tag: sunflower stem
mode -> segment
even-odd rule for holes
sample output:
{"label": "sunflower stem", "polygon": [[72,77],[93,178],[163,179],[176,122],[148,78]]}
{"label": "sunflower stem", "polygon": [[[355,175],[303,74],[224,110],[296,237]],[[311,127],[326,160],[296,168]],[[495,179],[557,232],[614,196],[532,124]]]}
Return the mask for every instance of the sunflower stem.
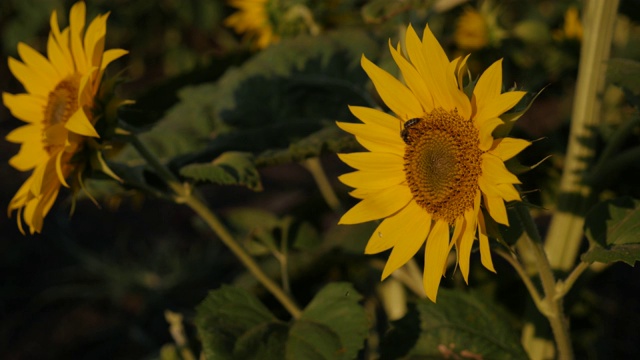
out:
{"label": "sunflower stem", "polygon": [[562,297],[566,295],[583,272],[592,265],[586,262],[582,262],[577,265],[567,277],[564,281],[559,281],[557,285],[557,290],[556,297]]}
{"label": "sunflower stem", "polygon": [[505,251],[499,249],[495,251],[495,252],[504,259],[512,265],[523,282],[529,293],[537,308],[542,312],[542,300],[538,290],[531,280],[530,276],[527,273],[522,265],[515,256]]}
{"label": "sunflower stem", "polygon": [[184,203],[200,216],[207,224],[218,236],[221,240],[234,254],[252,274],[283,306],[291,315],[294,319],[299,319],[301,315],[301,311],[292,298],[286,294],[284,290],[275,282],[267,276],[251,256],[235,241],[230,233],[221,222],[200,199],[192,195],[184,197]]}
{"label": "sunflower stem", "polygon": [[562,296],[558,296],[556,280],[553,274],[552,267],[544,248],[541,237],[530,213],[525,206],[517,206],[516,211],[524,227],[526,236],[523,237],[528,244],[537,262],[535,262],[542,285],[545,297],[542,300],[539,308],[542,314],[548,319],[555,339],[558,352],[558,359],[565,360],[574,359],[569,330],[568,322],[564,314]]}
{"label": "sunflower stem", "polygon": [[300,318],[302,312],[291,297],[285,293],[282,288],[278,286],[276,282],[269,278],[250,255],[238,244],[230,233],[218,218],[198,196],[194,194],[191,188],[188,184],[182,184],[179,179],[150,152],[137,136],[131,134],[130,139],[132,144],[140,154],[174,192],[176,196],[174,202],[186,205],[202,218],[209,227],[234,254],[254,277],[276,298],[291,315],[295,319]]}
{"label": "sunflower stem", "polygon": [[583,236],[584,215],[592,199],[592,189],[584,181],[585,171],[593,155],[594,136],[593,130],[601,120],[600,112],[601,102],[599,94],[604,86],[604,76],[606,69],[606,61],[609,56],[611,42],[619,0],[603,1],[591,0],[586,3],[584,15],[584,38],[581,51],[578,76],[576,84],[576,93],[573,105],[569,144],[559,189],[558,205],[551,222],[545,245],[552,268],[567,271],[574,266]]}
{"label": "sunflower stem", "polygon": [[325,201],[333,211],[338,212],[340,211],[341,207],[339,200],[330,183],[328,179],[320,161],[318,157],[312,157],[314,158],[309,158],[303,161],[303,166],[310,172],[314,179]]}

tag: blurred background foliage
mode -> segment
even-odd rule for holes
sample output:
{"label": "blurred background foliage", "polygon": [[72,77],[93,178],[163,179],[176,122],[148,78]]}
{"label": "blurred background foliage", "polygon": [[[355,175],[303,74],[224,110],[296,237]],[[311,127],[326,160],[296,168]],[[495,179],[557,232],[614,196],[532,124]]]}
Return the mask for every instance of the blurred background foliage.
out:
{"label": "blurred background foliage", "polygon": [[[299,302],[306,305],[327,282],[348,281],[362,295],[372,331],[359,358],[367,358],[382,346],[382,358],[429,355],[411,344],[383,347],[403,335],[401,330],[421,327],[410,318],[432,311],[426,304],[412,305],[392,322],[377,305],[386,304],[379,280],[380,258],[361,255],[374,224],[344,227],[336,225],[339,215],[325,203],[303,161],[318,155],[343,205],[355,203],[335,177],[349,170],[332,153],[357,149],[357,143],[333,126],[335,120],[354,121],[345,105],[375,106],[379,101],[359,64],[361,53],[397,75],[386,42],[397,43],[402,27],[410,22],[420,28],[427,22],[451,56],[473,52],[469,65],[474,76],[500,57],[504,59],[504,84],[534,93],[544,90],[513,130],[515,136],[538,141],[519,158],[521,163],[532,166],[548,155],[554,155],[531,172],[519,175],[530,202],[552,210],[566,146],[580,47],[580,33],[566,26],[568,10],[581,10],[580,1],[410,1],[362,0],[302,2],[313,12],[314,26],[278,27],[280,42],[262,51],[222,23],[235,10],[220,0],[92,0],[87,3],[89,18],[110,10],[106,46],[128,49],[130,54],[113,64],[108,73],[125,75],[119,95],[137,102],[121,110],[120,117],[145,132],[140,138],[181,176],[199,183],[235,184],[244,186],[204,185],[200,189],[242,242],[273,277],[279,277],[280,265],[271,244],[289,243],[291,288]],[[142,192],[98,180],[90,186],[100,205],[80,200],[73,216],[69,216],[70,201],[62,196],[47,219],[42,235],[20,236],[13,219],[0,216],[0,359],[151,359],[160,357],[162,346],[172,342],[164,310],[182,312],[193,351],[200,352],[193,318],[207,291],[231,283],[254,293],[280,318],[287,316],[242,268],[229,251],[212,237],[206,226],[187,209],[149,197]],[[578,358],[640,358],[634,334],[640,332],[639,269],[617,264],[603,272],[590,275],[589,284],[566,299]],[[0,2],[1,58],[16,57],[19,40],[44,51],[50,13],[55,9],[62,24],[73,0],[7,0]],[[476,266],[469,287],[502,305],[500,319],[516,326],[529,301],[522,284],[504,261],[496,261],[497,277]],[[593,135],[603,145],[619,126],[638,114],[638,94],[610,83],[603,95],[606,121]],[[612,57],[640,61],[640,3],[636,0],[623,0],[614,39]],[[0,205],[6,205],[26,176],[10,168],[6,161],[18,150],[15,145],[0,141]],[[639,165],[632,165],[626,174],[602,185],[612,194],[640,198]],[[113,150],[110,160],[128,166],[130,179],[153,185],[134,151],[124,145]],[[213,169],[207,164],[229,150],[249,164],[231,176],[223,160]],[[4,61],[0,61],[0,89],[12,93],[23,92]],[[19,124],[5,108],[0,108],[0,133],[2,137]],[[469,291],[458,274],[444,280],[443,287]],[[439,301],[472,302],[471,307],[485,305],[446,291]],[[544,230],[550,213],[540,210],[537,220]],[[639,134],[634,134],[622,148],[637,144]],[[466,25],[479,21],[480,32]]]}

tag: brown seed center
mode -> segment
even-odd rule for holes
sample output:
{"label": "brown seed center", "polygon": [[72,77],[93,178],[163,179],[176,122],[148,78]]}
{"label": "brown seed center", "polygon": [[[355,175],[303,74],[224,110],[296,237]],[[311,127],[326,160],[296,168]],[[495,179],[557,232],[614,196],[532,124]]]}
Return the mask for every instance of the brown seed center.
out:
{"label": "brown seed center", "polygon": [[66,137],[67,131],[64,127],[68,120],[78,110],[78,82],[73,79],[68,79],[60,82],[49,95],[44,118],[44,129],[42,135],[42,140],[46,151],[51,154],[64,145],[64,140]]}
{"label": "brown seed center", "polygon": [[406,127],[403,134],[407,144],[404,157],[404,169],[408,185],[416,202],[431,214],[434,220],[444,220],[453,225],[456,218],[462,216],[466,210],[473,207],[476,193],[478,189],[478,179],[482,172],[481,163],[481,156],[483,152],[478,148],[478,132],[470,120],[466,120],[459,116],[457,111],[445,111],[441,107],[425,115],[417,122],[413,122],[410,127]]}

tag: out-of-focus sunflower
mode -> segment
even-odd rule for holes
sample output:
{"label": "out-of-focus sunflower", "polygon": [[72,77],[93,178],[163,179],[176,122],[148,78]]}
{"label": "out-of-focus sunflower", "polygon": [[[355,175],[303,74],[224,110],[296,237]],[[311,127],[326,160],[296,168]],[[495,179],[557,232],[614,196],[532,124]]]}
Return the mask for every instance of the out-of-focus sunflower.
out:
{"label": "out-of-focus sunflower", "polygon": [[579,16],[579,11],[575,6],[571,6],[566,10],[564,17],[564,21],[562,30],[554,31],[554,38],[559,41],[564,40],[572,40],[581,41],[583,36],[583,28]]}
{"label": "out-of-focus sunflower", "polygon": [[314,15],[308,6],[308,0],[229,0],[229,4],[239,10],[226,18],[224,24],[234,29],[236,33],[243,34],[257,49],[263,49],[272,44],[279,42],[281,38],[291,37],[305,33],[316,35],[320,32],[320,28],[314,19]]}
{"label": "out-of-focus sunflower", "polygon": [[498,46],[502,40],[506,37],[506,31],[499,26],[498,21],[498,16],[499,12],[497,7],[494,7],[490,1],[484,1],[478,10],[471,7],[466,7],[461,15],[457,20],[454,35],[454,41],[457,47],[464,51],[476,51],[488,46]]}
{"label": "out-of-focus sunflower", "polygon": [[85,2],[78,2],[71,8],[68,27],[60,30],[55,10],[50,17],[51,30],[47,44],[47,58],[24,43],[18,43],[18,52],[22,61],[10,57],[8,63],[10,70],[23,85],[27,93],[18,94],[2,93],[3,103],[15,117],[27,123],[9,133],[5,139],[21,145],[19,153],[10,159],[9,164],[21,171],[33,171],[12,199],[8,208],[10,214],[17,210],[17,224],[23,233],[23,220],[29,228],[30,233],[41,232],[44,218],[51,208],[62,186],[69,187],[67,180],[78,167],[73,158],[83,147],[86,137],[99,138],[94,125],[98,118],[93,112],[96,98],[104,71],[108,64],[127,53],[121,49],[104,50],[108,14],[98,15],[85,30]]}
{"label": "out-of-focus sunflower", "polygon": [[364,253],[373,254],[392,249],[382,275],[383,280],[412,258],[426,241],[423,283],[427,297],[435,301],[449,252],[455,245],[459,267],[464,279],[468,281],[470,254],[474,240],[478,238],[482,265],[494,272],[487,228],[487,215],[500,224],[509,225],[504,201],[522,200],[514,185],[521,182],[503,164],[528,146],[530,142],[514,138],[493,138],[492,133],[503,121],[498,117],[517,104],[526,93],[521,91],[502,92],[502,60],[495,62],[479,78],[470,98],[463,91],[463,77],[466,73],[466,57],[450,61],[427,25],[421,40],[410,25],[406,34],[406,55],[390,45],[390,51],[405,80],[406,86],[363,56],[361,63],[385,104],[394,112],[394,116],[373,108],[351,106],[351,112],[364,124],[338,123],[339,127],[353,135],[369,151],[338,155],[342,160],[357,171],[340,176],[340,181],[356,189],[349,194],[362,200],[341,217],[340,224],[353,224],[383,219],[369,240]]}
{"label": "out-of-focus sunflower", "polygon": [[232,0],[228,3],[239,10],[224,20],[224,24],[233,28],[238,34],[243,34],[260,49],[264,49],[271,44],[279,41],[279,36],[274,33],[274,25],[270,19],[267,7],[270,0]]}

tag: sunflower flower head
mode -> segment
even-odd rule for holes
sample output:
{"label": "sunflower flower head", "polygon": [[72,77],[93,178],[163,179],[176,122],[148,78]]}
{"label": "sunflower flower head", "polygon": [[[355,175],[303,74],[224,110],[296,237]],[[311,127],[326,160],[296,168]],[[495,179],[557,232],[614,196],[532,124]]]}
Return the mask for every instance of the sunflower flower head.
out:
{"label": "sunflower flower head", "polygon": [[454,35],[454,42],[459,49],[466,51],[476,51],[489,46],[498,46],[502,39],[506,37],[506,31],[499,26],[498,21],[498,13],[497,8],[494,8],[489,1],[484,1],[479,10],[471,7],[466,7],[461,15],[457,20]]}
{"label": "sunflower flower head", "polygon": [[491,271],[495,271],[492,263],[487,225],[489,220],[509,226],[505,202],[522,200],[514,185],[521,183],[503,164],[531,144],[527,141],[510,137],[496,138],[491,133],[504,122],[499,117],[519,102],[526,93],[521,91],[502,92],[502,60],[496,61],[478,79],[469,97],[463,87],[463,75],[467,73],[466,62],[468,56],[450,61],[427,25],[421,40],[410,25],[406,34],[406,56],[399,45],[396,49],[389,44],[390,51],[405,81],[401,82],[363,56],[361,63],[380,96],[395,116],[372,108],[352,106],[350,110],[363,124],[338,123],[339,127],[352,134],[368,152],[339,154],[340,159],[357,170],[338,177],[342,182],[355,189],[349,194],[361,201],[340,218],[340,224],[353,224],[382,219],[368,242],[364,253],[373,254],[392,249],[382,275],[382,280],[410,260],[425,244],[423,284],[427,296],[435,302],[448,255],[455,246],[460,271],[467,282],[472,245],[478,240],[482,265]]}
{"label": "sunflower flower head", "polygon": [[14,196],[8,207],[9,214],[17,211],[18,226],[24,234],[23,221],[28,226],[30,233],[41,232],[44,218],[51,208],[62,186],[70,187],[67,180],[81,168],[76,159],[77,155],[83,150],[87,139],[100,137],[94,126],[99,117],[95,113],[97,96],[105,69],[108,64],[127,53],[120,49],[104,50],[108,14],[98,15],[85,30],[85,2],[78,2],[71,8],[68,27],[60,30],[55,10],[50,17],[51,30],[47,44],[47,58],[24,43],[18,43],[18,52],[22,61],[9,57],[8,64],[11,71],[24,87],[27,93],[18,94],[2,93],[2,101],[16,118],[27,123],[7,134],[6,140],[21,145],[19,153],[9,160],[10,165],[21,171],[32,171],[30,176]]}
{"label": "sunflower flower head", "polygon": [[230,0],[229,4],[239,10],[226,18],[224,24],[234,29],[236,33],[242,34],[258,49],[263,49],[272,44],[279,42],[281,38],[294,36],[304,33],[317,34],[319,30],[312,13],[309,9],[305,0]]}

